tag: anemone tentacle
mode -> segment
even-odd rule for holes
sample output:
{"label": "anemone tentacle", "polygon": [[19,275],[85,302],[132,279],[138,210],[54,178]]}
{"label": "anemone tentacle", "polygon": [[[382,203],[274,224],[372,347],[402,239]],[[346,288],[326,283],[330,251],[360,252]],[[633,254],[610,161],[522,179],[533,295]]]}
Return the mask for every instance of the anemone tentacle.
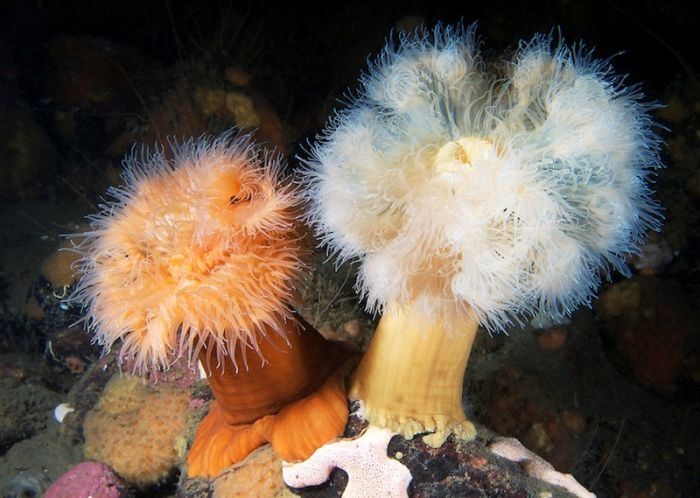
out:
{"label": "anemone tentacle", "polygon": [[473,26],[437,27],[434,31],[398,36],[398,42],[389,42],[361,79],[361,88],[347,106],[332,118],[306,161],[305,175],[311,208],[308,219],[325,245],[342,260],[359,260],[358,289],[366,299],[368,311],[378,312],[423,302],[427,318],[458,331],[463,314],[472,314],[490,331],[502,330],[514,322],[539,314],[559,318],[589,301],[610,268],[626,273],[625,254],[635,253],[647,230],[660,228],[660,206],[650,197],[649,176],[660,166],[659,143],[649,112],[655,105],[644,103],[638,86],[625,86],[608,61],[596,59],[581,43],[571,47],[549,35],[538,35],[520,45],[512,60],[484,63]]}

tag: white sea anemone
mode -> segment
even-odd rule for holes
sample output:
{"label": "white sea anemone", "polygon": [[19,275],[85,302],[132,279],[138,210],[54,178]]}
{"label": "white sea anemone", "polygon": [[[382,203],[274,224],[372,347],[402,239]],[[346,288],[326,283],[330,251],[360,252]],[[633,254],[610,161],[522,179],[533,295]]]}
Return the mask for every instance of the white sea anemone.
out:
{"label": "white sea anemone", "polygon": [[636,87],[624,87],[607,62],[597,60],[581,46],[572,49],[541,34],[520,46],[512,60],[487,65],[480,55],[473,27],[438,27],[430,34],[400,36],[398,45],[389,44],[361,80],[361,89],[348,108],[335,115],[313,150],[306,169],[311,210],[308,217],[324,243],[342,259],[359,260],[358,288],[367,300],[368,310],[382,312],[381,320],[351,382],[350,396],[364,401],[367,420],[409,437],[422,432],[433,432],[425,442],[438,446],[452,433],[466,440],[475,437],[475,427],[466,419],[461,401],[464,372],[479,323],[496,332],[528,316],[559,318],[588,302],[610,267],[626,273],[625,255],[636,250],[647,229],[659,227],[659,208],[650,198],[648,175],[659,165],[659,139],[652,130],[648,109]]}
{"label": "white sea anemone", "polygon": [[456,327],[455,318],[469,313],[490,330],[501,330],[523,315],[562,317],[589,300],[610,268],[626,273],[625,254],[635,252],[647,229],[659,227],[659,207],[650,197],[648,175],[659,166],[659,138],[652,130],[649,109],[637,87],[625,87],[607,60],[596,60],[582,45],[572,48],[540,34],[520,46],[512,60],[487,66],[482,60],[473,27],[437,27],[431,35],[400,35],[398,44],[389,43],[361,80],[361,89],[348,108],[335,115],[315,146],[307,170],[312,211],[309,217],[324,242],[343,259],[359,259],[359,287],[372,311],[410,305],[429,321],[447,321],[449,331]]}

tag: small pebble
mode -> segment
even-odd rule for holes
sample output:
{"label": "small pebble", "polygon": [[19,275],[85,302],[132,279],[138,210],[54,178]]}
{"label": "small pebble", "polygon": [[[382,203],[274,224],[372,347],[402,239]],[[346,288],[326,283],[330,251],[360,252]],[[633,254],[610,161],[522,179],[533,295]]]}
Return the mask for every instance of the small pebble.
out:
{"label": "small pebble", "polygon": [[562,414],[563,422],[567,429],[572,433],[577,436],[581,434],[585,429],[586,425],[586,421],[579,412],[566,410]]}
{"label": "small pebble", "polygon": [[75,355],[68,355],[64,360],[65,365],[69,369],[72,374],[76,375],[81,374],[85,371],[86,367],[86,363],[82,359]]}
{"label": "small pebble", "polygon": [[250,74],[243,70],[232,66],[227,66],[224,71],[225,78],[231,83],[237,86],[242,87],[248,86],[251,82],[251,78]]}
{"label": "small pebble", "polygon": [[559,327],[552,327],[545,330],[538,336],[538,343],[540,348],[546,351],[555,351],[561,348],[566,342],[568,335],[568,331],[566,327],[557,326]]}
{"label": "small pebble", "polygon": [[353,319],[346,322],[343,326],[343,331],[351,338],[355,338],[359,335],[360,327],[359,320]]}
{"label": "small pebble", "polygon": [[550,453],[554,448],[554,443],[547,432],[547,431],[542,423],[534,423],[530,428],[526,436],[526,441],[528,442],[528,446],[533,447],[536,453]]}
{"label": "small pebble", "polygon": [[26,470],[21,472],[11,479],[5,490],[4,498],[37,498],[41,497],[48,487],[50,483],[48,478],[39,472],[32,470]]}
{"label": "small pebble", "polygon": [[328,322],[324,322],[318,329],[318,331],[324,338],[333,340],[338,339],[338,335]]}
{"label": "small pebble", "polygon": [[68,413],[73,412],[74,408],[70,404],[66,403],[60,403],[54,410],[54,416],[56,420],[60,423],[62,423]]}

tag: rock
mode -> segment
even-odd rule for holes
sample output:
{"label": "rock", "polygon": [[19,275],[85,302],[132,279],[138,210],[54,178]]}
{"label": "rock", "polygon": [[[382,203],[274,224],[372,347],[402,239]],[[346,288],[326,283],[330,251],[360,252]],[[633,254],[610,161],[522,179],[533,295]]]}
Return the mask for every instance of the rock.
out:
{"label": "rock", "polygon": [[558,326],[554,327],[551,327],[541,332],[538,337],[538,343],[541,349],[548,351],[554,351],[558,350],[564,346],[567,340],[568,334],[568,329],[564,326]]}
{"label": "rock", "polygon": [[88,366],[86,372],[79,377],[63,401],[69,403],[75,410],[66,416],[60,427],[60,433],[76,444],[84,443],[83,429],[84,419],[88,412],[97,402],[105,386],[112,377],[119,371],[115,357],[116,353],[111,352]]}
{"label": "rock", "polygon": [[68,34],[57,34],[49,42],[49,51],[51,76],[50,89],[52,102],[66,108],[76,108],[82,111],[107,112],[123,111],[130,106],[138,105],[138,97],[133,89],[144,86],[139,84],[153,71],[153,63],[147,60],[137,47],[98,37]]}
{"label": "rock", "polygon": [[76,254],[66,249],[69,244],[63,243],[42,262],[39,275],[29,285],[25,305],[25,311],[29,326],[42,340],[41,348],[45,351],[48,360],[65,371],[71,370],[65,359],[71,356],[72,369],[81,361],[87,364],[99,357],[101,349],[92,343],[83,325],[73,325],[84,316],[79,305],[68,301],[75,288],[74,272],[72,265],[76,259]]}
{"label": "rock", "polygon": [[526,443],[528,447],[549,461],[556,469],[564,471],[573,465],[582,450],[579,434],[573,433],[566,425],[563,410],[548,397],[535,376],[525,373],[514,367],[503,367],[494,372],[483,388],[481,421],[500,434],[516,438]]}
{"label": "rock", "polygon": [[43,385],[35,372],[9,362],[3,361],[0,365],[0,392],[2,392],[2,403],[0,403],[0,454],[8,450],[12,445],[21,440],[35,435],[47,426],[51,421],[54,407],[61,402],[61,396]]}
{"label": "rock", "polygon": [[21,472],[11,479],[6,488],[4,498],[38,498],[42,497],[49,484],[48,478],[44,475],[34,470],[26,470]]}
{"label": "rock", "polygon": [[700,202],[700,170],[698,170],[689,179],[686,184],[686,189],[692,198]]}
{"label": "rock", "polygon": [[675,490],[666,482],[658,480],[643,486],[636,486],[629,482],[623,481],[620,486],[620,492],[619,494],[621,498],[671,498],[679,496],[676,492],[680,490]]}
{"label": "rock", "polygon": [[[126,121],[137,119],[124,116],[149,115],[148,94],[151,88],[158,84],[162,70],[158,63],[146,56],[138,46],[97,36],[60,33],[53,35],[48,43],[48,78],[45,91],[49,95],[51,104],[53,132],[65,141],[73,143],[72,149],[84,154],[91,149],[99,158],[114,135],[124,128]],[[81,171],[76,166],[72,173],[67,170],[73,165],[66,165],[63,172],[83,183],[87,191],[105,182],[101,176],[91,178],[85,175],[97,174],[105,162],[101,161],[101,166]],[[97,192],[102,191],[102,187],[97,187]]]}
{"label": "rock", "polygon": [[[405,467],[410,473],[411,481],[407,491],[410,498],[439,498],[456,496],[500,496],[514,498],[526,498],[544,493],[557,498],[565,498],[573,496],[566,491],[553,485],[528,476],[525,468],[501,458],[489,450],[487,446],[497,436],[485,428],[480,426],[477,438],[470,442],[455,440],[452,435],[440,448],[429,447],[419,435],[410,440],[397,435],[389,438],[385,460],[398,468]],[[202,478],[190,479],[184,473],[180,479],[178,496],[185,498],[198,498],[204,496],[218,496],[216,490],[238,490],[243,482],[248,483],[247,496],[272,496],[272,494],[257,494],[257,488],[251,484],[261,482],[261,490],[268,490],[268,479],[278,479],[284,471],[280,468],[271,476],[266,466],[259,463],[271,460],[266,449],[257,450],[265,454],[254,457],[223,471],[218,477],[211,479]],[[319,485],[302,488],[291,488],[294,495],[312,498],[333,498],[342,496],[348,484],[348,473],[337,469],[330,472],[330,479]],[[353,439],[364,433],[368,424],[356,415],[360,403],[352,402],[353,410],[343,437],[338,444],[348,447],[349,439]],[[343,465],[358,478],[362,478],[363,467]],[[290,473],[305,467],[308,461],[288,466]],[[229,473],[247,477],[235,484]],[[288,491],[280,491],[275,487],[275,496],[291,496]],[[317,453],[334,449],[332,442],[327,447],[322,447]],[[386,480],[398,477],[392,474]],[[253,468],[245,470],[249,463]]]}
{"label": "rock", "polygon": [[[11,480],[20,483],[31,484],[32,476],[43,476],[47,481],[39,480],[39,484],[48,486],[51,481],[57,478],[72,466],[81,461],[82,455],[80,449],[60,434],[59,423],[52,421],[45,430],[30,438],[16,443],[0,460],[0,491],[7,490]],[[15,480],[15,478],[20,471],[31,471],[30,479],[22,478]],[[29,489],[36,489],[40,486],[33,486]]]}
{"label": "rock", "polygon": [[138,129],[125,131],[112,140],[109,151],[114,158],[123,155],[133,143],[143,143],[149,145],[163,142],[167,136],[196,137],[215,130],[236,127],[252,134],[256,140],[267,145],[270,150],[275,150],[284,155],[288,152],[287,136],[282,121],[270,104],[250,87],[233,90],[228,86],[200,85],[192,86],[187,77],[183,76],[173,82],[171,90],[164,95],[158,97],[160,104],[152,107],[148,112],[149,122]]}
{"label": "rock", "polygon": [[691,312],[686,299],[687,294],[679,283],[654,277],[637,277],[610,286],[602,294],[596,305],[596,309],[606,325],[607,331],[614,341],[618,351],[641,384],[665,392],[673,391],[678,380],[687,373],[685,366],[687,358],[690,352],[687,346],[692,331],[700,330],[700,324]]}
{"label": "rock", "polygon": [[213,498],[278,498],[295,496],[287,488],[282,478],[282,461],[275,453],[269,444],[256,449],[243,461],[232,466],[216,478],[213,484]]}
{"label": "rock", "polygon": [[[453,496],[506,496],[516,498],[524,498],[537,495],[542,492],[549,492],[558,497],[572,496],[564,490],[530,477],[517,465],[500,458],[487,448],[488,443],[495,438],[492,432],[479,426],[478,436],[473,442],[456,441],[452,435],[440,448],[429,447],[418,435],[409,441],[396,434],[388,444],[388,456],[396,459],[409,470],[412,477],[411,483],[408,488],[408,497],[425,498]],[[300,496],[317,498],[340,497],[347,484],[347,475],[343,472],[335,471],[328,482],[320,486],[293,490]],[[343,437],[351,437],[359,435],[367,425],[353,415]]]}
{"label": "rock", "polygon": [[91,338],[89,333],[80,324],[62,328],[48,333],[46,352],[48,359],[54,364],[75,375],[83,373],[87,368],[91,364],[99,358],[101,353],[101,347],[94,343]]}
{"label": "rock", "polygon": [[148,122],[144,125],[140,124],[136,125],[113,138],[108,148],[109,155],[114,158],[120,158],[131,149],[134,143],[140,143],[150,146],[164,142],[168,136],[183,137],[196,137],[211,131],[205,118],[201,113],[195,101],[194,92],[188,80],[183,76],[173,82],[170,90],[158,98],[158,104],[149,109]]}
{"label": "rock", "polygon": [[54,146],[46,133],[35,119],[28,105],[23,103],[10,89],[0,85],[0,200],[36,199],[42,192],[42,187],[52,182],[55,173],[56,153]]}

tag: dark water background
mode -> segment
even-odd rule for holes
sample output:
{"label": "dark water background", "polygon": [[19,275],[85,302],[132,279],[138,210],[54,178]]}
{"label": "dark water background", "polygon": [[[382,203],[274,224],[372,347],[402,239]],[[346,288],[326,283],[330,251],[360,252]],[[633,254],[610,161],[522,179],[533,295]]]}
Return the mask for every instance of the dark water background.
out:
{"label": "dark water background", "polygon": [[[633,83],[641,83],[648,100],[674,104],[681,116],[659,121],[668,128],[662,134],[669,144],[663,156],[670,168],[658,177],[658,195],[667,210],[667,227],[663,232],[674,250],[674,259],[656,274],[649,288],[681,302],[682,310],[697,310],[700,285],[698,202],[687,194],[689,181],[698,170],[700,110],[697,76],[700,40],[696,2],[528,1],[293,2],[157,1],[77,1],[3,0],[0,4],[0,182],[9,182],[14,168],[29,172],[23,190],[0,187],[0,349],[3,376],[11,375],[17,358],[34,358],[48,372],[39,375],[46,388],[60,398],[79,378],[46,354],[46,344],[57,326],[46,309],[42,325],[31,324],[24,304],[36,291],[40,264],[60,243],[60,237],[93,210],[99,196],[115,178],[121,156],[133,142],[189,132],[224,129],[234,124],[224,116],[215,116],[201,129],[179,114],[179,125],[154,131],[153,116],[179,81],[187,88],[222,85],[225,67],[239,68],[251,77],[250,87],[281,120],[281,144],[295,167],[295,155],[314,137],[348,88],[352,89],[369,61],[382,47],[389,32],[424,21],[427,25],[478,22],[486,58],[509,51],[538,32],[560,33],[568,43],[583,40],[600,57],[613,57],[613,65]],[[634,395],[620,396],[606,420],[604,398],[593,402],[598,422],[589,424],[590,445],[583,444],[575,472],[584,485],[594,481],[599,496],[661,497],[690,496],[699,491],[697,430],[699,396],[698,323],[694,311],[680,311],[692,334],[681,350],[683,367],[670,388],[661,391],[636,382],[623,353],[588,309],[573,324],[596,339],[580,347],[589,357],[578,380],[576,366],[569,363],[565,378],[532,364],[532,356],[512,352],[523,373],[548,375],[539,382],[553,393],[591,379],[595,354],[609,359],[616,385],[629,386]],[[45,166],[21,158],[30,146],[12,146],[17,126],[13,112],[19,108],[47,143]],[[96,83],[83,63],[79,70],[67,63],[89,47],[101,47],[95,62]],[[477,354],[499,349],[508,338],[484,339],[477,346]],[[7,454],[12,442],[0,447],[0,470],[6,470],[2,482],[9,480]],[[474,411],[487,419],[494,404],[476,398]],[[490,382],[477,373],[470,387],[478,390]],[[40,433],[43,424],[38,421],[20,440]],[[71,94],[71,85],[104,94]],[[674,429],[684,436],[682,441],[673,440]],[[12,398],[0,395],[0,403],[10,403]],[[647,433],[651,419],[654,434]]]}

